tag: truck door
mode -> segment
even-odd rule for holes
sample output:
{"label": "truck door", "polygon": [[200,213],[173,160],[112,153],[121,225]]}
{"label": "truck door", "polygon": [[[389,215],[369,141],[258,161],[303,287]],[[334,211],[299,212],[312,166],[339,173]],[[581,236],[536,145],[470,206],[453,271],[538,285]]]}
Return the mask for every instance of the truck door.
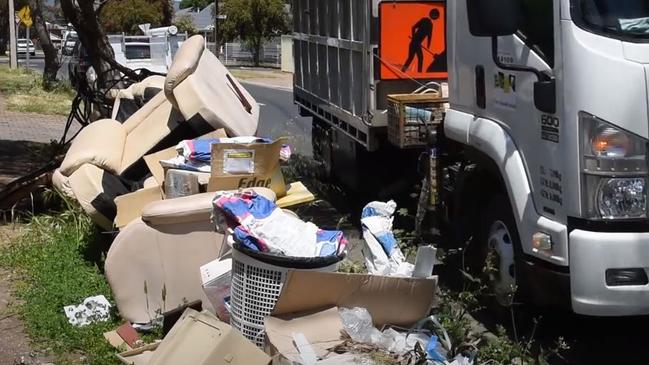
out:
{"label": "truck door", "polygon": [[[557,112],[552,114],[540,112],[535,105],[534,85],[539,79],[533,72],[509,70],[505,67],[499,67],[493,59],[491,38],[472,36],[460,18],[456,20],[454,46],[457,57],[453,70],[457,72],[456,79],[450,86],[465,89],[456,93],[457,99],[476,116],[492,120],[500,124],[509,134],[523,158],[527,171],[527,177],[533,192],[535,209],[538,213],[556,221],[565,222],[563,178],[564,145],[577,142],[564,139],[562,122],[560,118],[562,107],[561,97],[557,97]],[[497,37],[497,59],[503,64],[513,66],[524,66],[541,71],[556,78],[559,86],[561,77],[559,35],[559,0],[520,0],[522,8],[519,31],[516,35]],[[465,6],[466,2],[457,2],[456,6]],[[471,91],[475,79],[475,93]],[[557,96],[562,94],[557,85]]]}
{"label": "truck door", "polygon": [[[488,82],[487,87],[491,92],[491,103],[494,116],[508,125],[527,166],[537,212],[549,218],[565,223],[563,172],[563,160],[566,156],[561,150],[561,145],[571,141],[562,140],[560,112],[552,114],[539,111],[535,105],[534,84],[539,80],[535,74],[528,72],[511,72],[495,67],[492,74],[493,82]],[[521,0],[521,25],[518,35],[510,37],[500,37],[497,56],[500,61],[507,64],[522,65],[545,71],[549,75],[560,78],[557,72],[561,59],[557,54],[561,48],[556,45],[560,38],[558,35],[560,3],[554,4],[553,0]],[[558,109],[562,108],[562,103],[558,102]]]}

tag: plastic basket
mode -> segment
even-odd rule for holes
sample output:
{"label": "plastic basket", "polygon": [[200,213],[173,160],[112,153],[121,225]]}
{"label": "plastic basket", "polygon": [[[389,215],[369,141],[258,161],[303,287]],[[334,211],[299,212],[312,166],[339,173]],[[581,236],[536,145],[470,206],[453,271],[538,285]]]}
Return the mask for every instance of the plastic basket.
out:
{"label": "plastic basket", "polygon": [[428,93],[426,94],[396,94],[388,95],[388,139],[390,143],[400,148],[408,148],[425,147],[427,144],[427,139],[430,133],[437,125],[442,123],[444,118],[448,100],[439,96],[437,93]]}
{"label": "plastic basket", "polygon": [[[232,277],[230,299],[230,325],[259,347],[263,349],[265,340],[264,331],[264,318],[270,314],[274,307],[280,294],[288,272],[292,267],[280,266],[262,262],[235,248],[232,252]],[[313,271],[333,272],[337,270],[338,260],[323,267],[308,270]]]}

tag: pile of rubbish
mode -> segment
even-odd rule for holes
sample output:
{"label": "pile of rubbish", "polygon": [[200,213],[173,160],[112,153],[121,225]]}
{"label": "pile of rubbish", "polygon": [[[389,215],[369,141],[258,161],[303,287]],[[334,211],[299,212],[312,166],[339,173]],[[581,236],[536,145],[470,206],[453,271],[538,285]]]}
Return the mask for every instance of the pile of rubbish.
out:
{"label": "pile of rubbish", "polygon": [[[472,359],[460,357],[448,360],[449,340],[440,324],[430,315],[437,290],[437,278],[432,275],[436,251],[432,246],[420,247],[414,263],[408,262],[391,230],[396,202],[371,202],[362,210],[361,225],[365,243],[362,250],[368,274],[337,273],[340,262],[348,255],[349,244],[342,231],[329,229],[301,219],[289,209],[316,199],[300,181],[286,182],[281,166],[291,158],[291,150],[283,137],[275,140],[256,136],[260,105],[211,53],[205,50],[202,37],[196,35],[184,42],[166,76],[159,76],[120,92],[114,108],[117,117],[93,122],[78,135],[52,179],[57,190],[77,201],[99,226],[116,234],[103,267],[118,311],[127,323],[104,335],[113,346],[126,350],[117,355],[124,363],[141,365],[182,364],[438,364],[469,365]],[[72,326],[82,326],[109,319],[111,304],[101,294],[64,309]],[[154,327],[161,319],[165,337],[159,342],[144,344],[138,332]],[[140,109],[129,115],[119,106],[128,104],[128,98],[146,92],[150,97]]]}

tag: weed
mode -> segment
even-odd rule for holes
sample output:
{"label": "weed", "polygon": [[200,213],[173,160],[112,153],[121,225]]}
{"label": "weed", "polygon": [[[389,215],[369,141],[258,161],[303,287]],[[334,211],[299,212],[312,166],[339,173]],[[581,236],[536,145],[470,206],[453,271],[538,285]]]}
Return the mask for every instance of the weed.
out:
{"label": "weed", "polygon": [[74,94],[70,86],[62,83],[56,85],[49,91],[44,90],[42,86],[42,79],[41,75],[33,71],[20,68],[16,70],[12,70],[5,66],[0,66],[0,92],[6,96],[6,105],[8,110],[20,112],[29,112],[52,115],[62,115],[67,116],[70,110],[72,101]]}
{"label": "weed", "polygon": [[[82,327],[74,327],[69,324],[63,310],[64,305],[76,304],[89,296],[103,294],[111,301],[112,296],[109,286],[101,271],[103,264],[102,255],[99,251],[101,237],[90,220],[78,206],[63,199],[63,212],[33,217],[25,227],[22,235],[0,252],[0,265],[15,271],[20,279],[15,288],[15,293],[21,303],[18,308],[30,337],[45,349],[51,349],[61,362],[69,361],[69,354],[82,352],[91,364],[117,364],[113,351],[103,337],[103,333],[118,326],[120,320],[115,310],[111,315],[111,320]],[[89,261],[89,257],[94,257],[94,261]]]}

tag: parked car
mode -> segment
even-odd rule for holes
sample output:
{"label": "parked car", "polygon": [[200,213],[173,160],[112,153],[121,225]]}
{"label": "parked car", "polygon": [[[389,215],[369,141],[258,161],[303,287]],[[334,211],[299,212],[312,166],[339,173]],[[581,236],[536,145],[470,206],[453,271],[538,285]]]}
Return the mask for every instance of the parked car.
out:
{"label": "parked car", "polygon": [[28,52],[31,56],[35,56],[35,47],[32,41],[27,39],[18,39],[17,42],[17,53],[20,54],[24,54]]}

